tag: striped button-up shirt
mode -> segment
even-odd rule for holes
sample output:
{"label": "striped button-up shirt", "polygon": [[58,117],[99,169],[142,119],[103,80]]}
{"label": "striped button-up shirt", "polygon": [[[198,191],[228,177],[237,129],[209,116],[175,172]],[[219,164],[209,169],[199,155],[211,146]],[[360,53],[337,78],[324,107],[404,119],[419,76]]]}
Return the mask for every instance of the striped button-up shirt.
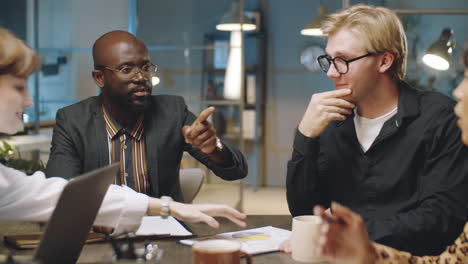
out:
{"label": "striped button-up shirt", "polygon": [[103,105],[102,107],[108,138],[109,159],[110,163],[114,163],[120,161],[120,168],[117,176],[115,180],[115,184],[124,184],[141,193],[150,193],[150,184],[146,161],[145,139],[144,135],[143,116],[142,114],[133,126],[123,127],[114,119]]}

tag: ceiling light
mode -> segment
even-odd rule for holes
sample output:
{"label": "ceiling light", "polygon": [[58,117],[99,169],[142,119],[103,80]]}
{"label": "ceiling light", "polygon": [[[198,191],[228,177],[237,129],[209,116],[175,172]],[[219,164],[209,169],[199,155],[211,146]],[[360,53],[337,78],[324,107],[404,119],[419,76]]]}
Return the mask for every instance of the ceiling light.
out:
{"label": "ceiling light", "polygon": [[317,12],[317,16],[316,16],[301,30],[301,34],[303,35],[310,36],[325,36],[321,29],[321,25],[322,21],[326,18],[327,14],[327,10],[326,6],[322,5],[320,5]]}
{"label": "ceiling light", "polygon": [[242,25],[242,31],[252,31],[257,29],[257,26],[243,12],[241,12],[240,7],[238,1],[234,1],[230,10],[221,18],[220,22],[216,25],[216,29],[222,31],[241,31],[241,23]]}
{"label": "ceiling light", "polygon": [[453,30],[449,28],[445,28],[442,32],[438,40],[432,44],[426,52],[422,59],[425,64],[435,69],[440,70],[447,70],[450,66],[450,62],[453,49],[455,45],[453,38]]}

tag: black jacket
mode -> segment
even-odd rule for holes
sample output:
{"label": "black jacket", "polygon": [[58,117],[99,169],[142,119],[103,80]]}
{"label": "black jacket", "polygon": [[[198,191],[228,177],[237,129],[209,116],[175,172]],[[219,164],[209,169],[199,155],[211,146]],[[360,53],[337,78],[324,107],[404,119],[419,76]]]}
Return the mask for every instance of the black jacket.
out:
{"label": "black jacket", "polygon": [[[216,165],[205,155],[185,143],[181,130],[183,126],[192,124],[197,117],[188,110],[183,98],[179,96],[165,95],[158,95],[151,98],[151,107],[146,111],[144,121],[145,131],[146,155],[152,190],[152,196],[157,197],[168,195],[178,201],[183,201],[179,181],[180,162],[184,151],[188,151],[192,156],[204,164],[220,177],[226,180],[235,180],[243,178],[247,175],[247,163],[242,153],[236,149],[223,142],[227,149],[231,151],[233,159],[232,166],[224,168]],[[109,164],[107,135],[101,105],[101,96],[95,96],[61,109],[56,114],[56,124],[53,133],[51,152],[46,170],[47,177],[60,176],[68,179]]]}
{"label": "black jacket", "polygon": [[314,205],[319,204],[328,207],[331,201],[336,201],[351,208],[362,216],[372,240],[418,255],[439,254],[445,247],[453,242],[462,230],[467,216],[467,193],[468,155],[460,137],[460,131],[456,124],[456,117],[453,112],[454,101],[440,93],[416,91],[403,82],[400,85],[400,93],[397,114],[387,121],[367,152],[363,152],[358,141],[352,116],[343,121],[332,122],[318,138],[307,138],[297,131],[294,143],[292,158],[288,163],[287,182],[287,194],[288,204],[292,215],[311,214]]}

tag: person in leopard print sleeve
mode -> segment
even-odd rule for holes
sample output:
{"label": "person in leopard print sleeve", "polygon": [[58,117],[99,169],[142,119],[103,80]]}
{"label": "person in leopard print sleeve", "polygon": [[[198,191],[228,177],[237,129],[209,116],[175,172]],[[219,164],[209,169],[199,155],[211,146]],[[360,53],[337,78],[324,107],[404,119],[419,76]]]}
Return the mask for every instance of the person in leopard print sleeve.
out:
{"label": "person in leopard print sleeve", "polygon": [[[466,224],[462,233],[453,244],[449,246],[439,256],[414,256],[407,252],[402,251],[370,241],[361,217],[346,207],[337,203],[332,203],[331,209],[333,212],[333,217],[326,214],[324,208],[318,206],[314,208],[315,214],[322,216],[326,223],[322,228],[322,233],[320,239],[320,247],[317,249],[322,257],[326,259],[330,264],[434,264],[463,264],[468,263],[468,223]],[[468,79],[465,78],[464,82],[468,82]],[[466,91],[468,96],[468,85]]]}
{"label": "person in leopard print sleeve", "polygon": [[376,259],[374,263],[379,264],[401,263],[422,264],[430,263],[451,264],[461,264],[468,263],[468,222],[464,228],[463,232],[457,239],[454,244],[448,246],[444,252],[438,256],[425,256],[421,257],[413,256],[407,252],[399,251],[390,247],[384,246],[380,244],[374,243],[371,245],[375,248],[376,254]]}
{"label": "person in leopard print sleeve", "polygon": [[[326,214],[324,208],[317,206],[314,209],[314,213],[321,216],[325,223],[322,228],[320,240],[320,247],[317,249],[326,260],[333,264],[414,264],[432,263],[449,264],[461,264],[468,263],[468,221],[465,225],[462,233],[453,244],[449,246],[439,256],[414,256],[407,252],[399,251],[393,248],[376,243],[370,241],[361,216],[355,213],[348,208],[337,203],[332,203],[331,208],[332,216]],[[464,78],[457,88],[453,91],[453,96],[458,100],[458,104],[455,106],[454,111],[458,118],[458,125],[461,129],[462,133],[461,137],[464,144],[468,146],[468,42],[466,42],[462,59],[465,67],[464,74]]]}

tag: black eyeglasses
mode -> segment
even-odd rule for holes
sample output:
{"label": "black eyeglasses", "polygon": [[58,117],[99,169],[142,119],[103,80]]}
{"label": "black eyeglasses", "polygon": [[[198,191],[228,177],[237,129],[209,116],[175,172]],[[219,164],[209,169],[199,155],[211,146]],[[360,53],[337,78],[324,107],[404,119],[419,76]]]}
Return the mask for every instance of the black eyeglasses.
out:
{"label": "black eyeglasses", "polygon": [[155,75],[157,71],[158,68],[156,64],[150,63],[146,63],[140,67],[138,66],[133,66],[125,65],[118,69],[113,68],[99,65],[95,66],[96,68],[100,68],[109,70],[115,72],[120,75],[121,78],[126,80],[130,80],[134,78],[140,71],[144,77],[151,77]]}
{"label": "black eyeglasses", "polygon": [[317,58],[317,60],[322,70],[326,73],[327,73],[333,62],[333,64],[337,72],[341,74],[345,74],[348,72],[349,68],[349,63],[366,57],[376,55],[376,53],[367,53],[367,54],[348,60],[342,57],[338,57],[332,58],[328,55],[322,55]]}

